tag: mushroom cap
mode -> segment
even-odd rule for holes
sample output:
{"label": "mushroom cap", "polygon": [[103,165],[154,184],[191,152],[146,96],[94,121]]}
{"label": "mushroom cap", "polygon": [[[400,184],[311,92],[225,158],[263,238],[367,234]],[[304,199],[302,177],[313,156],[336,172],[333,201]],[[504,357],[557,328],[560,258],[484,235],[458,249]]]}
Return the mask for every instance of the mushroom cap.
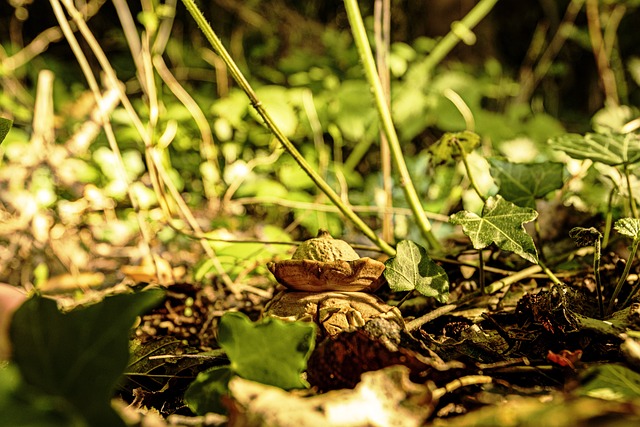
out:
{"label": "mushroom cap", "polygon": [[339,260],[326,262],[304,259],[294,259],[267,263],[268,267],[279,283],[292,290],[312,292],[339,291],[357,291],[374,292],[385,282],[382,273],[386,267],[383,263],[367,257],[349,261]]}
{"label": "mushroom cap", "polygon": [[268,267],[279,283],[291,290],[314,292],[339,291],[358,291],[373,292],[379,288],[384,282],[383,272],[385,268],[383,263],[367,257],[361,258],[353,248],[345,241],[333,238],[326,230],[320,230],[316,238],[309,239],[301,244],[289,260],[267,263]]}

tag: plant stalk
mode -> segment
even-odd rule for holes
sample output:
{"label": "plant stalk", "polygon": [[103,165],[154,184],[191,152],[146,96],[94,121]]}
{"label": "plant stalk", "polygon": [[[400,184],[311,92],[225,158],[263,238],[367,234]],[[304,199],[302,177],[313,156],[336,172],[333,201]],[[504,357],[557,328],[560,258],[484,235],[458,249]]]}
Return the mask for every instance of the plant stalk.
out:
{"label": "plant stalk", "polygon": [[634,239],[632,245],[628,259],[623,272],[620,278],[617,283],[613,294],[610,300],[607,310],[607,315],[610,315],[614,309],[616,300],[621,290],[623,285],[627,278],[636,255],[638,248],[640,244],[640,239]]}
{"label": "plant stalk", "polygon": [[431,224],[426,215],[414,186],[403,156],[400,144],[392,119],[389,107],[385,98],[384,91],[377,72],[377,68],[373,56],[357,1],[358,0],[343,0],[351,27],[354,40],[362,62],[366,78],[374,94],[376,107],[381,121],[382,128],[389,144],[390,151],[400,177],[400,184],[422,235],[431,249],[440,251],[441,245],[433,234]]}
{"label": "plant stalk", "polygon": [[600,263],[602,242],[601,238],[596,238],[594,244],[594,261],[593,266],[596,284],[597,295],[600,319],[604,319],[604,305],[603,298],[602,285],[600,271]]}
{"label": "plant stalk", "polygon": [[353,210],[342,201],[340,197],[329,185],[306,161],[302,155],[297,149],[281,131],[272,119],[256,95],[253,89],[208,22],[193,0],[182,0],[185,6],[215,51],[224,62],[233,78],[247,95],[253,107],[276,138],[321,191],[325,193],[331,201],[356,227],[389,256],[395,256],[395,249],[379,237],[375,233]]}

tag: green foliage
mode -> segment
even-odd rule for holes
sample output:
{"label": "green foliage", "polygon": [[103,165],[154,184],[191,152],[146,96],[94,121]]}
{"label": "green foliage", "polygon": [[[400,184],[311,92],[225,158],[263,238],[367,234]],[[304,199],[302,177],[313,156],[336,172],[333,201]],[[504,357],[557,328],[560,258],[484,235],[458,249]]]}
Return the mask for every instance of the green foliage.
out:
{"label": "green foliage", "polygon": [[581,379],[582,384],[576,391],[578,395],[593,397],[606,400],[617,401],[627,401],[640,398],[640,374],[624,366],[616,364],[605,364],[591,367],[586,370]]}
{"label": "green foliage", "polygon": [[221,319],[218,330],[218,343],[225,351],[231,361],[231,370],[244,378],[287,389],[308,387],[307,383],[301,378],[301,373],[306,367],[306,362],[314,347],[315,329],[313,324],[300,322],[285,322],[274,318],[268,317],[257,323],[252,323],[245,315],[235,312],[225,313]]}
{"label": "green foliage", "polygon": [[608,165],[613,166],[634,164],[640,160],[640,136],[635,134],[628,134],[624,135],[616,134],[606,134],[588,133],[583,136],[578,134],[565,134],[550,139],[549,142],[554,149],[563,151],[572,157],[578,159],[588,159]]}
{"label": "green foliage", "polygon": [[484,205],[481,215],[466,211],[458,212],[450,217],[450,223],[461,225],[465,234],[470,238],[475,249],[482,249],[493,243],[503,250],[513,252],[533,263],[538,263],[537,251],[532,238],[527,234],[523,224],[534,220],[538,214],[534,209],[519,207],[498,195],[488,198]]}
{"label": "green foliage", "polygon": [[[128,364],[129,354],[128,349],[129,331],[136,317],[142,312],[156,304],[162,299],[163,293],[159,291],[148,291],[138,294],[120,295],[109,297],[96,304],[66,313],[60,312],[55,301],[43,297],[35,296],[25,302],[15,313],[11,325],[11,338],[13,345],[13,359],[20,372],[23,384],[19,386],[32,391],[44,404],[48,401],[52,407],[58,402],[71,409],[70,414],[77,414],[90,426],[124,426],[123,422],[111,408],[110,402],[121,375]],[[11,407],[8,413],[3,411],[3,416],[17,417],[18,407]]]}
{"label": "green foliage", "polygon": [[185,392],[184,399],[190,409],[197,414],[204,414],[209,412],[220,413],[226,413],[227,409],[223,404],[221,399],[229,394],[228,384],[234,374],[233,370],[228,366],[220,366],[199,373],[196,378]]}
{"label": "green foliage", "polygon": [[438,265],[429,257],[425,248],[411,241],[403,240],[398,243],[396,256],[386,261],[385,266],[384,275],[392,290],[396,292],[416,290],[427,297],[433,297],[438,301],[442,303],[447,301],[449,293],[449,283],[447,275],[443,268]]}
{"label": "green foliage", "polygon": [[244,314],[236,312],[228,312],[221,317],[218,329],[218,342],[231,361],[229,366],[213,368],[198,375],[185,394],[185,398],[190,408],[201,415],[207,411],[224,412],[224,408],[220,402],[220,397],[228,393],[227,384],[234,374],[247,379],[287,389],[309,387],[301,375],[313,350],[315,342],[315,325],[303,322],[287,322],[270,317],[268,317],[255,324]]}
{"label": "green foliage", "polygon": [[460,157],[463,153],[468,154],[480,145],[481,140],[479,135],[470,131],[462,131],[464,132],[451,133],[447,132],[434,144],[430,148],[431,156],[432,154],[431,160],[435,165],[442,164],[449,162]]}
{"label": "green foliage", "polygon": [[620,233],[624,235],[630,237],[635,240],[640,240],[640,219],[636,218],[623,218],[615,222],[614,228]]}
{"label": "green foliage", "polygon": [[560,163],[552,162],[533,164],[517,164],[495,158],[488,158],[491,168],[491,174],[499,183],[499,194],[507,200],[519,206],[535,209],[535,200],[544,196],[554,190],[561,188],[563,184],[563,177],[564,165]]}
{"label": "green foliage", "polygon": [[12,126],[13,122],[14,121],[4,118],[0,117],[0,145],[3,142]]}

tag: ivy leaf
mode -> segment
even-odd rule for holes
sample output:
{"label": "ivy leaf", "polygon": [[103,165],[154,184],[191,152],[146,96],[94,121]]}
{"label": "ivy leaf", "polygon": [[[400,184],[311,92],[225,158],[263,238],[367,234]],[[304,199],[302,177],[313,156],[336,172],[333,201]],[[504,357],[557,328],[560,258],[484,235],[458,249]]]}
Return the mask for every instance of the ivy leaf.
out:
{"label": "ivy leaf", "polygon": [[584,375],[582,381],[583,385],[577,389],[577,394],[608,400],[622,401],[640,398],[640,374],[637,373],[621,365],[613,364],[603,364],[605,365],[595,366],[587,370]]}
{"label": "ivy leaf", "polygon": [[228,383],[234,374],[228,366],[217,366],[200,373],[185,392],[184,398],[187,405],[192,411],[199,415],[203,415],[209,412],[222,414],[227,413],[227,409],[222,402],[222,396],[229,396],[229,390]]}
{"label": "ivy leaf", "polygon": [[444,164],[450,162],[452,159],[461,155],[460,148],[461,146],[465,153],[469,153],[475,149],[480,143],[481,140],[479,135],[470,131],[464,131],[453,133],[447,132],[435,143],[428,148],[432,155],[431,162],[435,165]]}
{"label": "ivy leaf", "polygon": [[631,164],[640,161],[640,136],[636,134],[628,134],[624,135],[616,134],[602,134],[588,133],[583,136],[578,134],[566,134],[551,138],[548,142],[552,145],[554,149],[563,151],[575,159],[588,159],[608,165],[613,166],[625,164]]}
{"label": "ivy leaf", "polygon": [[268,317],[257,323],[251,322],[249,318],[243,314],[236,312],[229,312],[222,316],[218,330],[218,341],[231,361],[230,369],[243,378],[286,389],[305,388],[309,385],[302,379],[301,374],[306,367],[307,361],[314,347],[315,339],[315,328],[313,324],[302,322],[286,322],[272,317]]}
{"label": "ivy leaf", "polygon": [[502,250],[510,251],[533,263],[538,263],[537,251],[531,237],[526,233],[523,224],[534,220],[538,215],[535,210],[528,208],[521,208],[497,195],[488,198],[484,205],[481,216],[467,211],[458,212],[450,217],[450,222],[462,226],[464,234],[470,238],[475,249],[482,249],[494,242]]}
{"label": "ivy leaf", "polygon": [[397,291],[407,291],[415,289],[423,295],[430,297],[434,297],[439,302],[443,303],[447,301],[449,293],[449,283],[447,275],[443,268],[434,262],[428,255],[425,248],[411,241],[403,240],[397,246],[397,252],[395,257],[391,258],[385,262],[386,269],[384,271],[384,275],[392,290]]}
{"label": "ivy leaf", "polygon": [[11,338],[13,345],[13,360],[18,367],[25,384],[52,401],[63,402],[71,407],[86,420],[88,425],[100,427],[125,426],[123,422],[111,407],[110,402],[118,382],[129,361],[129,333],[135,319],[140,313],[158,303],[164,295],[162,291],[149,291],[136,294],[126,294],[109,297],[96,304],[61,314],[54,300],[36,296],[26,301],[14,314],[11,324]]}
{"label": "ivy leaf", "polygon": [[0,144],[2,143],[12,126],[13,122],[12,120],[0,117]]}
{"label": "ivy leaf", "polygon": [[632,218],[623,218],[615,222],[614,227],[619,233],[632,238],[635,240],[640,239],[640,219]]}
{"label": "ivy leaf", "polygon": [[535,164],[517,164],[495,158],[490,158],[489,162],[491,165],[491,174],[498,182],[500,187],[499,192],[505,199],[519,206],[524,207],[535,208],[535,199],[545,196],[548,193],[562,187],[563,183],[563,172],[564,168],[563,164],[554,162]]}

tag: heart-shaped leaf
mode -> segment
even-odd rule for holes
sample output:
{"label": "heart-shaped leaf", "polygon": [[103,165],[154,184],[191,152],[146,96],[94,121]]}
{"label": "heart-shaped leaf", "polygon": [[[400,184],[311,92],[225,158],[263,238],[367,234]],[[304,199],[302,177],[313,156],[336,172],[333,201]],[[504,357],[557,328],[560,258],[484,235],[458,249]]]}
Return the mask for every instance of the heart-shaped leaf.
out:
{"label": "heart-shaped leaf", "polygon": [[392,290],[397,291],[407,291],[415,289],[422,294],[429,297],[433,297],[438,301],[443,303],[447,301],[449,293],[449,283],[447,275],[443,268],[434,262],[428,255],[425,249],[419,245],[411,241],[404,240],[398,243],[396,256],[386,261],[385,266],[384,275]]}
{"label": "heart-shaped leaf", "polygon": [[218,330],[218,341],[231,361],[231,370],[243,378],[287,389],[308,387],[308,383],[301,378],[301,373],[306,367],[307,361],[313,349],[315,341],[315,328],[313,324],[302,322],[287,322],[271,317],[267,317],[258,323],[254,323],[244,314],[236,312],[230,312],[222,316]]}
{"label": "heart-shaped leaf", "polygon": [[550,139],[549,142],[554,148],[565,152],[570,156],[576,159],[589,159],[612,166],[627,164],[631,164],[640,161],[640,136],[636,134],[628,134],[624,135],[616,134],[602,134],[588,133],[583,136],[578,134],[565,134]]}
{"label": "heart-shaped leaf", "polygon": [[563,183],[563,164],[551,162],[536,164],[517,164],[495,158],[490,158],[489,162],[491,165],[491,174],[498,182],[500,187],[499,194],[509,201],[519,206],[524,207],[535,208],[535,199],[545,196],[548,193],[562,187]]}
{"label": "heart-shaped leaf", "polygon": [[13,122],[14,121],[4,118],[0,118],[0,144],[2,143],[12,126]]}
{"label": "heart-shaped leaf", "polygon": [[475,249],[482,249],[493,243],[503,250],[514,252],[532,263],[538,263],[537,251],[532,238],[526,233],[523,224],[534,220],[538,215],[535,210],[528,208],[521,208],[497,195],[486,200],[481,216],[471,212],[465,211],[458,212],[450,217],[450,223],[462,225],[464,234],[470,238]]}
{"label": "heart-shaped leaf", "polygon": [[110,406],[110,401],[121,375],[128,364],[129,354],[128,348],[130,328],[140,313],[158,303],[164,295],[162,291],[150,291],[142,293],[111,296],[94,305],[64,313],[60,312],[55,301],[36,296],[28,300],[15,312],[11,325],[11,337],[13,345],[13,358],[26,384],[40,393],[72,406],[92,426],[124,426],[124,423]]}

